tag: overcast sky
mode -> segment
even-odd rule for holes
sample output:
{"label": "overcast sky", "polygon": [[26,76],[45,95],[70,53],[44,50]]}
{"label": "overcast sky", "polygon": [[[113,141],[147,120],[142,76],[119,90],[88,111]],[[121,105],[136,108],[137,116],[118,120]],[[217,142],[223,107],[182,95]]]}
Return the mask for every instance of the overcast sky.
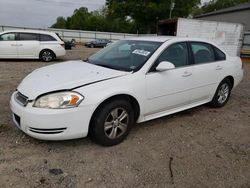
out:
{"label": "overcast sky", "polygon": [[105,4],[105,0],[0,0],[0,25],[30,27],[46,28],[51,26],[56,20],[57,16],[65,16],[63,17],[71,16],[75,9],[83,6],[88,8],[90,10],[95,10],[101,8]]}
{"label": "overcast sky", "polygon": [[[90,11],[95,10],[101,8],[105,4],[105,0],[0,0],[0,25],[14,26],[29,27],[46,28],[51,26],[56,20],[57,16],[65,16],[63,17],[71,16],[74,10],[82,6],[87,7]],[[210,0],[200,0],[204,3]]]}

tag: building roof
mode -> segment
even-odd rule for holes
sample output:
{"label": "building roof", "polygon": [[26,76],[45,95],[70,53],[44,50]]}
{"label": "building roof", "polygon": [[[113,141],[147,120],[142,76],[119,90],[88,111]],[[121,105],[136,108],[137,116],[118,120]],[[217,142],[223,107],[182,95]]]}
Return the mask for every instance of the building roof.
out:
{"label": "building roof", "polygon": [[250,2],[248,2],[246,3],[240,4],[236,6],[223,9],[220,10],[207,13],[196,16],[195,17],[195,18],[199,18],[215,15],[227,13],[240,11],[245,10],[250,10]]}

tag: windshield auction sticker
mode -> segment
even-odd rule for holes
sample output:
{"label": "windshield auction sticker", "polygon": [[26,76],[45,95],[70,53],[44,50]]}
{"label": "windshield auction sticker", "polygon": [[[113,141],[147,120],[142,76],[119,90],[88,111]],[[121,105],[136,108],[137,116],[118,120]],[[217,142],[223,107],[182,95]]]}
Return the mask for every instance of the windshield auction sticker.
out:
{"label": "windshield auction sticker", "polygon": [[151,53],[148,51],[142,50],[136,49],[131,53],[144,56],[147,56]]}

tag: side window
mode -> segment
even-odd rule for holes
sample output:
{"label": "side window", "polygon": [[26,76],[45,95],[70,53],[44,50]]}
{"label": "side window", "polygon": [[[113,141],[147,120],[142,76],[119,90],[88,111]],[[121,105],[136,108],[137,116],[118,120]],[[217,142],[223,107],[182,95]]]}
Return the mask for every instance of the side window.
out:
{"label": "side window", "polygon": [[0,41],[14,41],[15,39],[15,33],[7,33],[0,36]]}
{"label": "side window", "polygon": [[36,40],[36,42],[39,38],[39,35],[38,34],[30,33],[19,33],[19,40],[24,41],[32,41]]}
{"label": "side window", "polygon": [[40,37],[40,41],[55,41],[57,40],[53,37],[49,35],[41,34]]}
{"label": "side window", "polygon": [[174,67],[179,67],[183,66],[188,65],[188,51],[187,44],[184,42],[180,43],[177,43],[172,45],[165,50],[159,57],[157,61],[159,63],[163,61],[167,61],[172,63],[176,66]]}
{"label": "side window", "polygon": [[191,46],[194,57],[194,63],[197,64],[206,63],[216,61],[214,52],[213,47],[209,44],[205,43],[193,42],[195,43],[191,43]]}
{"label": "side window", "polygon": [[226,56],[222,51],[215,47],[214,48],[215,53],[216,57],[216,60],[219,61],[226,60]]}

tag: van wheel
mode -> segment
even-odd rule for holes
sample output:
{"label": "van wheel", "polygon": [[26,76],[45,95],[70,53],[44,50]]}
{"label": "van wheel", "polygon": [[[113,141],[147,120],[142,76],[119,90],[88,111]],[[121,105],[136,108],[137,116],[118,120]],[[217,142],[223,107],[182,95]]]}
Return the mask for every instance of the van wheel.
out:
{"label": "van wheel", "polygon": [[54,55],[53,51],[49,50],[44,50],[40,52],[40,59],[45,62],[49,62],[53,60],[54,58],[55,60],[55,53]]}
{"label": "van wheel", "polygon": [[101,145],[106,146],[110,146],[118,144],[124,140],[127,137],[134,122],[134,115],[133,110],[130,104],[125,100],[119,99],[115,100],[105,104],[98,109],[95,113],[92,119],[92,121],[90,127],[90,138],[98,144]]}
{"label": "van wheel", "polygon": [[232,85],[229,79],[225,78],[227,79],[225,79],[220,83],[212,100],[210,103],[210,105],[213,107],[217,107],[215,108],[221,107],[225,105],[229,99],[231,93]]}

